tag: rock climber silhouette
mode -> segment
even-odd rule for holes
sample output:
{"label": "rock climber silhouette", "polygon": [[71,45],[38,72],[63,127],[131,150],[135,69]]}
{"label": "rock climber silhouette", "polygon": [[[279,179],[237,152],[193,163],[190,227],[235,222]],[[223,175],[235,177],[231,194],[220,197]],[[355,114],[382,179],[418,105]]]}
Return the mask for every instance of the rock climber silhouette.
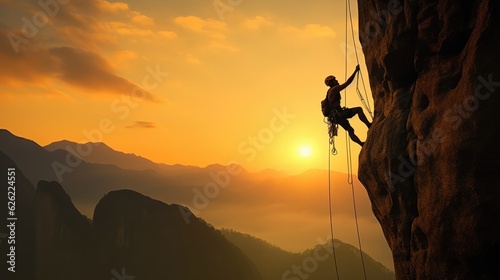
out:
{"label": "rock climber silhouette", "polygon": [[348,119],[352,118],[357,114],[362,122],[365,123],[368,128],[370,128],[371,124],[366,117],[361,107],[357,107],[351,108],[341,107],[341,97],[340,92],[352,83],[356,74],[360,69],[358,64],[355,70],[351,76],[347,80],[344,84],[339,84],[335,76],[331,75],[325,78],[325,84],[330,87],[327,92],[327,96],[326,100],[328,101],[329,112],[327,117],[331,125],[339,124],[341,126],[349,133],[350,138],[361,146],[364,144],[356,135],[353,128],[350,124]]}

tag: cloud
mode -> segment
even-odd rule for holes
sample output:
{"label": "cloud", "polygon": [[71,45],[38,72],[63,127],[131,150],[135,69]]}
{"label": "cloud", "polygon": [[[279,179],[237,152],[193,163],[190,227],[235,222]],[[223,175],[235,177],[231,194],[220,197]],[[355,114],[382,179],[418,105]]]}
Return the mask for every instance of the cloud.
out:
{"label": "cloud", "polygon": [[58,68],[57,78],[71,85],[91,91],[105,92],[114,94],[127,95],[131,94],[135,90],[141,90],[144,94],[146,100],[153,101],[157,99],[150,93],[144,90],[137,85],[113,73],[113,69],[103,58],[96,54],[69,47],[50,48],[49,52],[56,61]]}
{"label": "cloud", "polygon": [[[115,74],[112,66],[102,57],[96,53],[72,47],[51,47],[47,48],[32,46],[16,54],[11,46],[7,36],[12,31],[4,30],[0,30],[0,59],[2,62],[0,65],[0,82],[9,87],[39,85],[45,85],[57,81],[62,81],[70,85],[83,90],[90,94],[101,94],[103,93],[125,95],[130,95],[135,91],[136,93],[140,91],[141,97],[152,102],[157,100],[154,95],[128,80]],[[125,53],[128,55],[135,55],[132,53]]]}
{"label": "cloud", "polygon": [[331,27],[319,25],[320,24],[308,24],[303,27],[299,28],[291,26],[286,27],[281,30],[285,32],[285,33],[292,34],[302,38],[332,38],[336,37],[336,33]]}
{"label": "cloud", "polygon": [[151,18],[147,16],[143,15],[139,13],[136,14],[136,15],[132,17],[132,21],[135,23],[137,23],[144,26],[155,26],[154,20]]}
{"label": "cloud", "polygon": [[206,20],[195,16],[182,16],[174,18],[174,23],[185,29],[195,32],[203,34],[212,38],[225,38],[225,36],[222,32],[226,31],[226,24],[223,22],[211,19]]}
{"label": "cloud", "polygon": [[176,33],[172,31],[160,30],[162,31],[155,31],[151,29],[145,29],[134,25],[129,23],[115,21],[108,24],[115,33],[122,36],[129,36],[148,37],[153,38],[157,36],[164,38],[170,39],[174,39],[178,37]]}
{"label": "cloud", "polygon": [[174,39],[178,37],[178,36],[175,32],[169,31],[158,31],[156,34],[162,37],[169,39]]}
{"label": "cloud", "polygon": [[113,26],[109,24],[111,17],[123,22],[132,22],[133,17],[139,16],[139,13],[130,10],[127,4],[119,2],[110,2],[103,0],[73,0],[60,7],[58,13],[52,17],[53,24],[51,26],[58,35],[58,39],[76,46],[84,48],[98,49],[103,46],[117,45],[117,37],[113,35],[114,31]]}
{"label": "cloud", "polygon": [[[148,36],[155,38],[157,35],[154,29],[156,27],[154,19],[135,10],[131,10],[128,4],[120,2],[111,2],[104,0],[72,0],[65,4],[61,4],[56,13],[50,17],[50,23],[40,31],[51,35],[50,38],[56,38],[57,41],[52,43],[71,45],[79,48],[92,50],[97,52],[110,47],[114,48],[118,48],[120,43],[120,38],[124,36],[135,36],[144,37]],[[31,9],[44,11],[34,3],[27,4]]]}
{"label": "cloud", "polygon": [[109,2],[105,0],[75,0],[71,1],[76,4],[75,5],[79,6],[84,5],[94,6],[95,10],[105,13],[117,13],[126,12],[130,11],[128,4],[120,2]]}
{"label": "cloud", "polygon": [[[146,100],[155,101],[155,96],[128,79],[118,75],[115,67],[120,67],[121,63],[137,58],[137,50],[128,44],[126,49],[122,44],[125,38],[128,42],[141,42],[135,38],[150,41],[178,38],[174,31],[157,30],[153,19],[137,11],[131,10],[127,4],[120,2],[112,2],[104,0],[71,0],[63,4],[53,1],[60,6],[43,7],[38,3],[49,3],[45,1],[18,0],[1,14],[13,14],[0,22],[0,83],[6,88],[15,88],[20,92],[22,87],[31,88],[54,88],[61,81],[90,94],[123,94],[142,93]],[[38,25],[27,29],[19,18],[28,12],[45,12],[49,20],[42,26]],[[45,91],[35,90],[41,94]],[[0,5],[6,2],[1,0]]]}
{"label": "cloud", "polygon": [[331,28],[327,26],[322,26],[318,24],[307,24],[303,30],[304,33],[312,37],[327,37],[332,38],[336,36],[336,32]]}
{"label": "cloud", "polygon": [[14,49],[9,38],[15,38],[11,36],[22,36],[18,30],[0,29],[0,62],[0,81],[3,85],[12,86],[21,85],[25,83],[32,84],[43,84],[52,78],[49,73],[53,73],[55,66],[54,59],[48,54],[46,49],[40,48],[33,48],[28,51],[23,51],[17,54]]}
{"label": "cloud", "polygon": [[118,37],[110,31],[106,27],[102,26],[93,26],[89,25],[87,29],[83,29],[68,25],[63,27],[57,28],[56,33],[58,34],[58,38],[61,42],[63,44],[69,45],[84,49],[92,50],[96,52],[103,48],[111,46],[113,47],[118,44]]}
{"label": "cloud", "polygon": [[186,54],[185,57],[186,62],[193,65],[197,65],[202,64],[202,61],[197,57],[192,54]]}
{"label": "cloud", "polygon": [[138,56],[139,55],[135,52],[128,50],[118,50],[120,51],[116,51],[112,56],[112,57],[111,61],[115,62],[116,61],[120,61],[118,62],[132,60],[137,58]]}
{"label": "cloud", "polygon": [[253,30],[257,30],[261,28],[262,27],[268,26],[272,26],[276,25],[271,21],[261,16],[256,16],[255,18],[246,20],[243,23],[243,27],[245,27],[247,29]]}
{"label": "cloud", "polygon": [[227,52],[236,53],[241,51],[240,49],[229,44],[222,42],[214,41],[212,41],[208,43],[207,47],[212,50],[217,51]]}
{"label": "cloud", "polygon": [[116,32],[121,35],[143,36],[150,36],[154,35],[154,32],[152,30],[146,29],[134,28],[136,27],[129,28],[125,27],[122,27],[117,29],[116,28]]}
{"label": "cloud", "polygon": [[128,128],[133,128],[131,129],[138,128],[156,128],[157,126],[157,124],[153,122],[147,121],[136,121],[132,124],[125,127]]}

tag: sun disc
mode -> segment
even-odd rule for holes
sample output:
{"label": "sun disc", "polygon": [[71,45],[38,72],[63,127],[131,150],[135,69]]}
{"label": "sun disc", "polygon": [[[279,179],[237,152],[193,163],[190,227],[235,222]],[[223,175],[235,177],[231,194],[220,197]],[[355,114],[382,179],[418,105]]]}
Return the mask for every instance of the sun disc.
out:
{"label": "sun disc", "polygon": [[312,155],[312,151],[311,147],[307,146],[301,146],[299,150],[299,154],[303,157],[310,157]]}

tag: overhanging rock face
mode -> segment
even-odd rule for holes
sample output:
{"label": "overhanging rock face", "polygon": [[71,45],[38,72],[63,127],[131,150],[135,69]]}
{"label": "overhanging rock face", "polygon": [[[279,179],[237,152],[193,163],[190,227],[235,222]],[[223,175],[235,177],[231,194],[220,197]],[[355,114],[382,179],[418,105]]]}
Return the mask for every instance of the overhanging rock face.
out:
{"label": "overhanging rock face", "polygon": [[499,2],[484,0],[470,1],[390,0],[359,0],[359,23],[360,37],[367,64],[375,106],[375,118],[359,160],[359,177],[369,193],[375,215],[380,222],[394,257],[397,279],[500,279],[500,146],[497,142],[500,135],[500,12]]}

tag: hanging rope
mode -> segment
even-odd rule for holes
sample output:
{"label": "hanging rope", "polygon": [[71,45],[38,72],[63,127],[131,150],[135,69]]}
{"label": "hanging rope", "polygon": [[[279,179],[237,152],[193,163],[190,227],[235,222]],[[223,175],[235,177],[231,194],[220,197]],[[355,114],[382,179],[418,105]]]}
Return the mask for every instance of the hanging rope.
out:
{"label": "hanging rope", "polygon": [[[348,6],[346,1],[346,5],[345,26],[345,80],[349,79],[348,78],[348,57],[347,53],[348,47],[348,11],[350,7]],[[351,154],[350,143],[349,139],[350,139],[348,131],[346,131],[346,146],[347,158],[348,176],[348,180],[349,184],[351,182],[352,174],[352,163],[350,155]],[[344,107],[347,107],[347,94],[348,92],[347,87],[344,91]]]}
{"label": "hanging rope", "polygon": [[352,196],[354,212],[355,220],[357,235],[358,243],[360,254],[361,261],[363,270],[364,278],[366,280],[367,280],[367,276],[364,259],[364,254],[362,248],[360,234],[358,222],[357,209],[355,195],[354,189],[354,185],[355,184],[351,183]]}
{"label": "hanging rope", "polygon": [[336,252],[334,241],[333,217],[332,210],[331,186],[331,161],[330,148],[331,142],[329,142],[329,146],[328,167],[328,189],[329,205],[330,225],[331,241],[332,243],[333,257],[335,268],[335,269],[337,280],[340,280],[337,261]]}
{"label": "hanging rope", "polygon": [[[361,71],[360,71],[357,77],[356,90],[357,94],[360,99],[363,106],[368,112],[373,120],[373,115],[370,104],[363,75]],[[346,0],[346,47],[345,52],[347,57],[347,21],[347,16],[349,15],[353,45],[354,46],[355,54],[357,65],[360,65],[356,42],[354,29],[352,16],[351,5],[350,0]],[[359,89],[359,78],[361,77],[364,93],[365,99]],[[347,64],[347,58],[346,59],[346,66]],[[347,65],[346,68],[347,69]]]}
{"label": "hanging rope", "polygon": [[357,75],[356,90],[358,96],[361,101],[361,102],[363,106],[373,119],[373,114],[370,107],[369,99],[365,99],[359,89],[359,77],[362,75]]}
{"label": "hanging rope", "polygon": [[[364,279],[367,280],[367,276],[362,247],[358,220],[357,209],[355,194],[353,174],[352,161],[352,154],[351,147],[349,139],[347,139],[346,147],[347,153],[348,177],[348,182],[351,187],[353,206],[355,221],[358,244],[363,271]],[[347,41],[347,17],[349,14],[349,20],[351,28],[352,39],[355,52],[357,65],[359,65],[359,58],[355,39],[353,22],[351,9],[351,5],[350,0],[346,0],[346,43]],[[365,100],[359,90],[359,78],[361,77],[364,86],[364,81],[361,70],[357,76],[356,91],[363,105],[373,119],[373,115],[370,108],[369,103],[365,102]],[[347,74],[347,42],[345,51],[346,55],[346,76]],[[365,90],[365,96],[367,96],[366,87],[364,87]],[[345,134],[348,136],[348,133]]]}
{"label": "hanging rope", "polygon": [[[352,153],[350,139],[348,131],[346,131],[346,153],[348,173],[348,183],[351,187],[353,206],[357,237],[364,279],[367,280],[367,276],[361,240],[358,220],[356,200],[355,195],[354,180],[352,162]],[[332,126],[329,126],[329,145],[328,168],[328,183],[329,205],[330,225],[330,229],[332,241],[333,256],[337,280],[340,280],[338,269],[336,253],[334,242],[333,220],[331,192],[331,157],[330,152],[335,156],[337,153],[334,137],[336,135],[336,127],[334,127],[335,133],[333,133]],[[357,63],[359,66],[359,59],[355,37],[350,0],[346,0],[346,12],[345,16],[346,20],[345,31],[345,80],[347,80],[348,57],[347,53],[348,47],[348,26],[350,22],[352,38]],[[356,87],[356,92],[363,106],[373,119],[373,115],[370,104],[363,75],[361,71],[357,74]],[[344,91],[344,107],[347,107],[347,87]],[[359,83],[360,77],[363,87],[364,97],[360,90]],[[330,150],[330,145],[334,147]]]}

